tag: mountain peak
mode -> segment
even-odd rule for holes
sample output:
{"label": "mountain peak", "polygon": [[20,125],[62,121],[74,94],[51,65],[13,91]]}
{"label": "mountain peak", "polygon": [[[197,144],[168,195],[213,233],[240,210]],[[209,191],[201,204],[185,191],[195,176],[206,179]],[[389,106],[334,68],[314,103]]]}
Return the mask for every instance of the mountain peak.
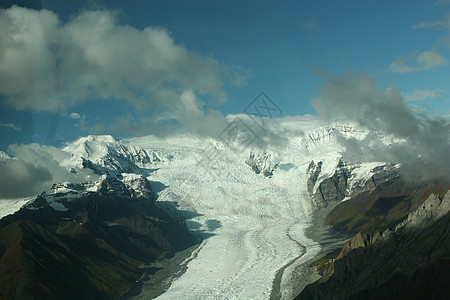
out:
{"label": "mountain peak", "polygon": [[86,140],[90,141],[94,141],[106,143],[112,143],[116,142],[116,140],[113,136],[109,135],[88,135],[86,138]]}

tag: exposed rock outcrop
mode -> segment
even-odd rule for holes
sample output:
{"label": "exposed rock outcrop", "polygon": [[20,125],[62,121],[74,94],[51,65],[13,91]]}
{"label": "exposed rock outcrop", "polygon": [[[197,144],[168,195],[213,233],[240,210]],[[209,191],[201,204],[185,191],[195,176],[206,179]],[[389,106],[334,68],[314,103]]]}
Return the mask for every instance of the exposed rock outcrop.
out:
{"label": "exposed rock outcrop", "polygon": [[271,155],[267,154],[255,155],[255,153],[251,152],[249,156],[245,161],[246,164],[249,165],[256,174],[262,174],[267,177],[272,177],[273,173],[277,168],[279,164],[280,163],[273,163],[271,159]]}
{"label": "exposed rock outcrop", "polygon": [[319,161],[316,166],[314,162],[315,161],[311,161],[308,167],[307,173],[309,174],[309,177],[307,181],[307,187],[309,195],[311,195],[313,194],[313,190],[318,178],[320,173],[321,173],[322,163],[323,165],[322,161]]}
{"label": "exposed rock outcrop", "polygon": [[351,126],[347,125],[340,124],[336,124],[332,126],[326,126],[306,133],[306,138],[304,142],[305,148],[310,148],[328,140],[335,139],[337,135],[342,135],[346,136],[347,135],[356,133],[356,129]]}
{"label": "exposed rock outcrop", "polygon": [[360,193],[371,190],[377,187],[378,185],[398,177],[397,168],[391,164],[384,164],[371,169],[367,177],[356,178],[356,172],[359,166],[348,165],[344,160],[340,159],[332,176],[319,180],[322,170],[323,163],[319,161],[316,166],[313,160],[309,165],[307,171],[309,175],[307,182],[308,195],[312,196],[318,206],[322,207],[339,202],[345,198],[350,196],[354,196]]}
{"label": "exposed rock outcrop", "polygon": [[325,206],[331,203],[339,202],[343,199],[349,194],[348,187],[348,182],[351,172],[347,166],[344,161],[340,160],[333,175],[329,178],[325,179],[320,183],[314,196],[315,198],[321,206]]}
{"label": "exposed rock outcrop", "polygon": [[370,170],[371,175],[367,180],[363,180],[360,182],[356,182],[352,187],[352,194],[354,195],[358,194],[362,192],[369,191],[374,189],[381,184],[382,184],[391,180],[399,178],[398,170],[396,165],[392,164],[385,164],[376,167]]}

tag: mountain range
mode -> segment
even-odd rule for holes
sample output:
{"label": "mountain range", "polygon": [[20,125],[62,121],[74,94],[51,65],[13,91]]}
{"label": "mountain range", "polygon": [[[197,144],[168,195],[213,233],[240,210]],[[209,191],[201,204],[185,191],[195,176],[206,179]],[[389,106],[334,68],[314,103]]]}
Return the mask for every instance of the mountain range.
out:
{"label": "mountain range", "polygon": [[[413,181],[403,173],[402,165],[394,161],[356,160],[348,158],[340,139],[363,140],[366,136],[380,133],[343,122],[325,123],[309,116],[295,119],[269,120],[265,129],[254,124],[251,131],[223,134],[216,138],[184,135],[161,138],[153,136],[117,140],[110,136],[87,135],[60,148],[35,144],[16,146],[0,156],[2,162],[14,164],[19,161],[47,171],[52,176],[38,187],[42,190],[38,195],[12,200],[1,200],[0,239],[0,298],[15,299],[89,298],[94,299],[129,298],[188,299],[231,298],[332,299],[360,298],[369,295],[387,296],[398,283],[398,293],[410,291],[410,280],[419,280],[430,274],[439,274],[447,262],[448,196],[449,181],[443,173]],[[407,268],[399,261],[391,258],[399,253],[408,255],[408,266],[419,260],[417,268]],[[386,136],[378,136],[387,146],[396,141]],[[419,246],[425,235],[428,239],[425,245]],[[309,233],[317,223],[316,234]],[[375,270],[380,277],[370,277]],[[354,238],[345,243],[347,238],[356,234]],[[242,117],[237,115],[231,124]]]}

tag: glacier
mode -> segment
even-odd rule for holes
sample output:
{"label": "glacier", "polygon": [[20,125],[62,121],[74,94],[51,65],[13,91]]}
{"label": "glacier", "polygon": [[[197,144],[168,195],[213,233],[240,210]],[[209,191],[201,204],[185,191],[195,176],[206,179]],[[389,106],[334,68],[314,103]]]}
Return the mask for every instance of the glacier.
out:
{"label": "glacier", "polygon": [[[45,192],[54,195],[59,193],[72,194],[75,198],[77,193],[94,191],[100,189],[105,176],[113,176],[140,193],[146,193],[146,186],[142,184],[144,178],[151,183],[158,203],[168,208],[172,204],[185,213],[187,226],[200,237],[201,243],[186,262],[187,268],[158,299],[269,299],[273,289],[275,276],[279,270],[283,270],[278,288],[282,299],[290,299],[298,293],[293,280],[293,273],[296,267],[310,260],[320,252],[321,244],[307,237],[306,229],[311,226],[313,213],[317,205],[308,189],[309,167],[312,161],[321,161],[321,171],[313,187],[315,192],[320,182],[333,175],[341,160],[343,149],[335,137],[336,132],[341,136],[362,139],[369,131],[357,129],[350,124],[326,124],[310,116],[269,120],[266,125],[271,126],[272,133],[287,137],[283,144],[265,142],[263,147],[251,144],[238,153],[231,143],[239,143],[239,139],[225,142],[218,138],[181,135],[162,138],[151,136],[117,140],[110,136],[90,136],[79,139],[58,150],[47,149],[60,166],[75,176],[84,178],[84,183],[72,185],[68,182],[54,185]],[[361,163],[352,166],[349,187],[362,184],[370,178],[375,167],[384,165],[384,162]],[[55,196],[50,206],[57,210],[65,209]],[[141,294],[132,298],[146,299],[145,283]],[[12,213],[14,209],[2,210],[3,215]],[[26,200],[17,200],[15,210]]]}
{"label": "glacier", "polygon": [[[332,175],[341,157],[342,148],[333,136],[333,131],[361,139],[367,132],[358,131],[349,126],[325,126],[316,120],[306,119],[277,124],[281,130],[290,130],[288,143],[281,148],[270,144],[263,150],[249,148],[240,153],[214,139],[187,137],[161,139],[144,137],[128,140],[128,144],[160,152],[166,151],[174,156],[170,159],[166,159],[165,164],[150,174],[149,179],[163,183],[168,186],[158,193],[158,201],[176,203],[180,209],[198,214],[186,221],[189,227],[204,237],[195,258],[189,262],[186,272],[163,294],[157,299],[269,299],[277,271],[283,268],[280,286],[281,299],[292,299],[297,293],[293,276],[295,268],[313,258],[320,252],[321,245],[306,236],[305,231],[310,225],[315,205],[307,191],[308,166],[312,159],[322,161],[324,166],[319,181]],[[354,167],[352,181],[363,182],[369,178],[374,167],[384,163],[361,163]],[[213,159],[204,163],[203,152],[212,148],[217,152]],[[270,177],[254,170],[269,170]],[[145,290],[135,299],[145,299]]]}

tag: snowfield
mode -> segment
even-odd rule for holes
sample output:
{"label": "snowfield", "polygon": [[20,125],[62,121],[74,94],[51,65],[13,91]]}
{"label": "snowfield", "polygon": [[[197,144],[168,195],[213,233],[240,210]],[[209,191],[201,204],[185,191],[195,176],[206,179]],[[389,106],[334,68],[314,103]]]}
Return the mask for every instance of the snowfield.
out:
{"label": "snowfield", "polygon": [[2,218],[5,216],[12,214],[17,211],[24,205],[34,198],[21,198],[19,199],[1,199],[0,202],[0,218]]}
{"label": "snowfield", "polygon": [[[147,177],[150,181],[163,183],[165,187],[158,192],[158,202],[175,202],[181,210],[189,212],[187,223],[190,228],[204,238],[194,259],[189,262],[187,270],[179,279],[175,280],[169,289],[156,299],[269,299],[277,271],[284,267],[280,286],[282,299],[292,299],[298,291],[293,290],[294,280],[291,275],[296,267],[312,258],[320,252],[320,245],[305,236],[305,229],[309,226],[314,206],[306,190],[308,176],[307,169],[311,160],[323,161],[323,179],[332,175],[339,161],[341,149],[333,138],[328,135],[321,140],[305,141],[305,135],[299,134],[290,137],[287,144],[282,147],[272,146],[265,149],[279,166],[271,178],[255,173],[245,162],[251,151],[261,154],[261,150],[249,148],[240,153],[235,153],[232,148],[215,140],[190,138],[156,139],[142,138],[127,140],[129,144],[162,153],[167,151],[164,162]],[[205,151],[211,151],[211,147],[216,153],[213,159],[205,160]],[[304,128],[317,126],[309,121],[300,125]],[[145,299],[145,293],[138,298]]]}
{"label": "snowfield", "polygon": [[[214,236],[204,240],[197,257],[188,266],[187,272],[179,279],[175,281],[168,291],[157,299],[268,299],[272,289],[272,282],[275,276],[275,272],[294,258],[304,254],[307,248],[309,259],[317,253],[319,246],[313,247],[313,241],[305,238],[301,230],[297,230],[293,239],[288,235],[295,223],[283,220],[279,222],[273,220],[269,221],[251,217],[236,216],[219,218],[222,228],[217,229]],[[283,282],[283,298],[289,299],[293,296],[289,291],[288,273]]]}
{"label": "snowfield", "polygon": [[[288,181],[256,175],[246,164],[232,164],[228,161],[216,161],[219,168],[211,170],[197,167],[190,178],[194,166],[173,164],[171,167],[161,168],[150,175],[149,180],[168,183],[168,187],[159,193],[158,201],[166,201],[177,202],[180,209],[199,214],[188,220],[187,225],[205,238],[195,259],[190,262],[186,273],[173,283],[169,290],[157,299],[265,299],[269,297],[276,271],[295,258],[305,254],[308,248],[307,258],[319,252],[319,247],[312,241],[305,237],[303,230],[308,224],[310,207],[308,202],[302,200],[303,189],[289,188],[294,182],[300,188],[304,183],[297,176]],[[292,296],[289,292],[290,285],[283,280],[284,293],[288,299]]]}
{"label": "snowfield", "polygon": [[[265,120],[265,128],[257,127],[248,132],[225,132],[217,138],[189,136],[173,136],[164,139],[150,136],[117,141],[110,136],[90,136],[79,139],[61,149],[45,146],[31,145],[37,153],[43,153],[57,161],[64,181],[84,183],[76,186],[86,192],[99,190],[101,179],[108,175],[115,176],[136,189],[140,183],[139,178],[145,176],[149,181],[160,205],[172,208],[175,204],[186,218],[188,227],[202,238],[202,243],[186,261],[187,270],[157,299],[269,299],[273,288],[275,276],[281,276],[276,287],[279,291],[282,299],[290,299],[296,295],[293,273],[296,267],[306,262],[319,253],[321,245],[305,236],[305,231],[310,225],[315,204],[307,192],[308,167],[311,162],[322,162],[322,170],[314,188],[323,180],[333,175],[340,160],[342,148],[337,141],[335,135],[360,139],[366,135],[367,131],[356,130],[347,124],[325,124],[311,116]],[[351,181],[363,181],[369,178],[371,169],[380,164],[362,164],[353,167]],[[2,215],[12,213],[28,200],[15,200],[14,205],[5,200],[0,202]],[[53,186],[49,193],[65,192],[71,184],[58,184]],[[65,210],[64,205],[52,201],[52,207],[56,210]],[[148,299],[144,291],[136,298]],[[246,118],[241,116],[230,116],[231,125],[234,118]],[[5,155],[2,159],[12,159]]]}

